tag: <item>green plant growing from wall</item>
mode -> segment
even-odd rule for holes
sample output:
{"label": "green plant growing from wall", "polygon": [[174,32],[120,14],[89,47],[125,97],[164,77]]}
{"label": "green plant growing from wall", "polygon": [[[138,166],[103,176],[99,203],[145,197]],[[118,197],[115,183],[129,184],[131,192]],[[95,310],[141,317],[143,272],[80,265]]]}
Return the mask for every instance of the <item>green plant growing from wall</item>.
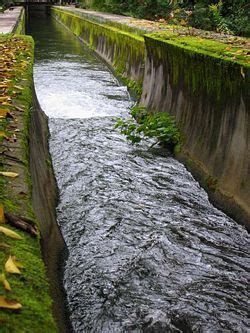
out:
{"label": "green plant growing from wall", "polygon": [[167,113],[149,113],[147,109],[143,107],[139,106],[134,106],[131,111],[132,118],[126,119],[126,120],[119,118],[116,123],[115,128],[119,128],[122,134],[126,136],[127,140],[131,142],[132,144],[136,144],[146,139],[152,138],[156,140],[152,146],[158,144],[162,145],[166,147],[172,152],[177,152],[180,150],[181,142],[181,135],[175,120],[174,118]]}

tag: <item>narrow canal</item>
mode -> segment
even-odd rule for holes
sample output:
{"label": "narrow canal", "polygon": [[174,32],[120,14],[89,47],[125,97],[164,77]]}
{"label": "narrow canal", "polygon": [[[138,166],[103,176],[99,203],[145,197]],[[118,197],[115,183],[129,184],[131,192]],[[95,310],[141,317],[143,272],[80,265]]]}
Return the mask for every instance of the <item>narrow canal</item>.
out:
{"label": "narrow canal", "polygon": [[50,137],[50,150],[61,199],[57,208],[58,221],[68,248],[69,256],[65,266],[64,281],[72,325],[75,332],[106,332],[248,332],[247,283],[249,238],[244,228],[211,205],[207,195],[184,166],[159,148],[150,149],[147,143],[134,148],[114,129],[115,117],[122,116],[127,117],[132,102],[126,90],[99,59],[60,24],[48,17],[33,16],[29,23],[28,32],[34,37],[36,44],[36,60],[34,73],[36,90],[41,106],[49,117]]}

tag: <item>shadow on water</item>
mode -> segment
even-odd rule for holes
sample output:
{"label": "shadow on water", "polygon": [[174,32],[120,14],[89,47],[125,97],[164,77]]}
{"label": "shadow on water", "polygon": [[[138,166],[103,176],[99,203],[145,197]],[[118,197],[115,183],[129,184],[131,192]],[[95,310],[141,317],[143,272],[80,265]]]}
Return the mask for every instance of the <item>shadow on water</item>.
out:
{"label": "shadow on water", "polygon": [[58,221],[69,251],[69,256],[65,266],[64,281],[72,325],[74,332],[247,332],[249,327],[248,319],[248,294],[247,284],[249,265],[248,259],[249,237],[244,228],[211,205],[207,195],[184,166],[161,149],[148,149],[149,145],[144,143],[137,148],[130,146],[114,128],[114,116],[127,116],[131,102],[125,87],[121,86],[101,61],[59,24],[49,18],[34,20],[28,30],[36,40],[35,84],[40,104],[50,118],[49,124],[51,133],[50,148],[60,195],[57,211]]}

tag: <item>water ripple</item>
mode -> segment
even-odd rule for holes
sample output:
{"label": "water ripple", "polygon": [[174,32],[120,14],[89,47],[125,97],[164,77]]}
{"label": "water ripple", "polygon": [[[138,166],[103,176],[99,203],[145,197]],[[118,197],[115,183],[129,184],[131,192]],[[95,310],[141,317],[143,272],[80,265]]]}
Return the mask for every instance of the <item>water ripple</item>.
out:
{"label": "water ripple", "polygon": [[[248,270],[247,251],[249,244],[247,232],[228,217],[211,205],[207,195],[182,164],[156,149],[149,151],[147,144],[134,149],[113,128],[114,121],[108,117],[82,120],[50,120],[51,136],[50,145],[61,195],[61,199],[58,208],[58,219],[70,252],[66,267],[65,282],[73,324],[76,332],[138,332],[195,331],[214,332],[225,330],[241,332],[247,332],[247,288]],[[58,150],[62,137],[66,137],[71,133],[64,150]]]}

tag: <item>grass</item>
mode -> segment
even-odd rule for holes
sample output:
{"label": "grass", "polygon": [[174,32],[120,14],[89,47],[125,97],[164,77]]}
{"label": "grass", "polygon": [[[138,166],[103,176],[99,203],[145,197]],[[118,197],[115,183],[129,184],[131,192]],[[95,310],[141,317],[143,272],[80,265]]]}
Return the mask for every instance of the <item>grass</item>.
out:
{"label": "grass", "polygon": [[206,55],[220,59],[225,61],[229,61],[235,63],[248,67],[250,67],[249,49],[245,48],[244,49],[244,45],[236,46],[229,44],[210,39],[198,37],[199,36],[184,36],[177,33],[171,32],[165,32],[161,33],[157,32],[157,33],[148,34],[145,36],[177,46],[181,47],[195,53]]}

